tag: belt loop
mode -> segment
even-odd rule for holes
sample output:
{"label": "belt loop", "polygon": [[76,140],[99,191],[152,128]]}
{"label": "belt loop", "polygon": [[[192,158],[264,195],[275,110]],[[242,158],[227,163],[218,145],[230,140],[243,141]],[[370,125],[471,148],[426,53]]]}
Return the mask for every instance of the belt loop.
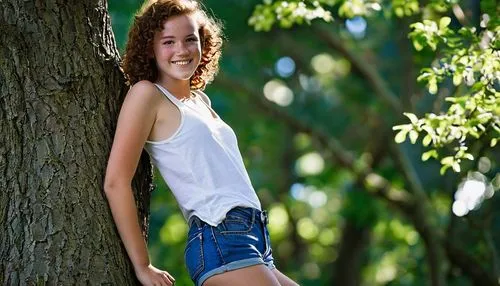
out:
{"label": "belt loop", "polygon": [[190,226],[192,226],[193,224],[197,224],[196,225],[198,229],[202,227],[201,221],[197,216],[193,216],[190,220],[191,220]]}
{"label": "belt loop", "polygon": [[268,219],[267,210],[266,212],[265,210],[261,212],[260,217],[261,215],[261,220],[264,225],[267,225],[269,221]]}

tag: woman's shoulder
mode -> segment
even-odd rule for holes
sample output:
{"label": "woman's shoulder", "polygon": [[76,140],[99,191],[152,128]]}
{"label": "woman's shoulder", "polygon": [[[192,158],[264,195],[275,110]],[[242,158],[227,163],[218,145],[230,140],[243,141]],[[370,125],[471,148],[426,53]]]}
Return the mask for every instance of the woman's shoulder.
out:
{"label": "woman's shoulder", "polygon": [[138,101],[142,101],[145,103],[157,104],[161,97],[159,96],[160,92],[155,85],[155,84],[147,80],[141,80],[130,87],[129,91],[128,91],[126,100]]}
{"label": "woman's shoulder", "polygon": [[135,106],[134,108],[148,109],[152,110],[157,108],[156,107],[160,101],[161,97],[157,95],[159,95],[159,91],[156,87],[151,81],[143,80],[136,83],[130,87],[124,101],[124,106],[131,106],[129,105]]}
{"label": "woman's shoulder", "polygon": [[146,80],[141,80],[130,87],[129,92],[129,93],[134,94],[140,94],[144,96],[155,96],[158,92],[157,88],[153,82]]}

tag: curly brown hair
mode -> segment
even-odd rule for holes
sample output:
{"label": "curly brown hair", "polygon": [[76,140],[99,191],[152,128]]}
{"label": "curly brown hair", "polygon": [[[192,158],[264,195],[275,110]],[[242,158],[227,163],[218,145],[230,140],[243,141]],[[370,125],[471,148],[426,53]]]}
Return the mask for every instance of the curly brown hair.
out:
{"label": "curly brown hair", "polygon": [[222,32],[222,26],[219,21],[207,15],[198,2],[193,0],[149,0],[144,3],[142,7],[135,16],[128,35],[128,39],[122,64],[129,85],[132,85],[142,80],[156,81],[158,76],[158,70],[154,58],[150,58],[155,32],[162,30],[164,22],[170,17],[180,15],[194,15],[199,27],[199,31],[202,53],[200,63],[190,80],[191,89],[203,89],[208,83],[212,81],[218,70],[218,64],[221,53],[221,49],[223,41]]}

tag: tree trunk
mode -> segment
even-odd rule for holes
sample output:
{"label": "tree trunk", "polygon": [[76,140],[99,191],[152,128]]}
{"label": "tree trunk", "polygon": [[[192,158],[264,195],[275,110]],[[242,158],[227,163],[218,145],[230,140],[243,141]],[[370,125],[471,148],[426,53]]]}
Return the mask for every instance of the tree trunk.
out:
{"label": "tree trunk", "polygon": [[339,247],[338,257],[335,262],[333,271],[335,283],[331,285],[357,286],[362,284],[362,268],[365,264],[365,256],[370,242],[371,234],[371,227],[357,224],[350,219],[347,219],[342,231],[342,238]]}
{"label": "tree trunk", "polygon": [[[0,284],[5,285],[70,285],[93,284],[128,285],[136,283],[132,268],[116,231],[103,189],[103,180],[119,108],[126,90],[122,73],[119,68],[119,58],[109,20],[106,0],[73,1],[43,0],[30,1],[0,0],[0,158]],[[134,188],[144,234],[147,233],[151,170],[147,156],[143,156],[134,183]]]}

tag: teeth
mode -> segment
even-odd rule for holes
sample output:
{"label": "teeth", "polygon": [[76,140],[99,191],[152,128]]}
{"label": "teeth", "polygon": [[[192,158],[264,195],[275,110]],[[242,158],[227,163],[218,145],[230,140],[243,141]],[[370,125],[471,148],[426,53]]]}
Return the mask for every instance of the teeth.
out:
{"label": "teeth", "polygon": [[179,65],[186,65],[190,63],[190,60],[184,60],[182,61],[173,61],[172,63]]}

